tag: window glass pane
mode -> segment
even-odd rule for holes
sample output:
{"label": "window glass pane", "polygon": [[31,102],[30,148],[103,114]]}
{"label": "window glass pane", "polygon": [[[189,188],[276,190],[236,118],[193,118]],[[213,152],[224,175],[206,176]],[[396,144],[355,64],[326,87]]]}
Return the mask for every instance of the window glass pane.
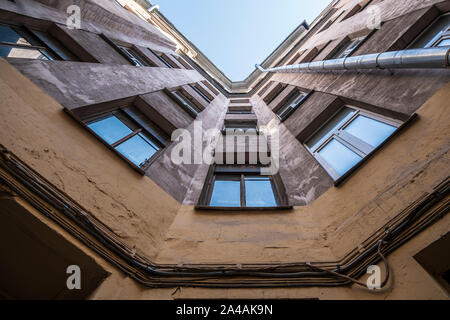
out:
{"label": "window glass pane", "polygon": [[[0,57],[22,58],[35,59],[48,60],[48,58],[42,54],[39,50],[33,49],[21,48],[17,48],[8,46],[0,45]],[[11,28],[7,26],[0,25],[0,41],[24,45],[29,45],[31,44],[22,37]]]}
{"label": "window glass pane", "polygon": [[293,104],[296,105],[300,104],[299,103],[303,101],[303,100],[306,96],[308,94],[301,92],[295,97]]}
{"label": "window glass pane", "polygon": [[139,135],[135,135],[135,136],[127,140],[116,147],[116,150],[122,154],[126,157],[137,166],[140,166],[149,159],[156,153],[157,149],[148,143]]}
{"label": "window glass pane", "polygon": [[127,114],[127,115],[137,122],[139,126],[143,127],[145,129],[158,141],[163,145],[166,145],[170,139],[152,122],[148,119],[146,117],[143,113],[138,110],[134,108],[130,108],[122,110]]}
{"label": "window glass pane", "polygon": [[[46,44],[46,46],[50,48],[59,55],[59,57],[63,59],[68,61],[72,60],[76,60],[73,55],[66,50],[58,41],[48,34],[40,31],[33,30],[34,35],[40,39],[40,40]],[[57,57],[53,57],[51,58],[55,58]]]}
{"label": "window glass pane", "polygon": [[349,108],[345,107],[340,111],[323,127],[307,142],[307,145],[313,153],[324,141],[328,139],[333,132],[338,129],[347,121],[353,116],[356,111]]}
{"label": "window glass pane", "polygon": [[122,46],[117,46],[134,62],[132,63],[136,66],[145,66],[147,65],[140,57],[138,53],[136,52],[131,48],[124,47]]}
{"label": "window glass pane", "polygon": [[41,52],[39,50],[33,49],[21,48],[11,47],[0,45],[0,56],[4,57],[15,58],[33,59],[46,60],[51,60]]}
{"label": "window glass pane", "polygon": [[200,112],[196,106],[180,92],[178,91],[174,91],[173,93],[179,100],[183,105],[193,113],[197,115]]}
{"label": "window glass pane", "polygon": [[157,144],[148,137],[145,135],[141,133],[137,134],[140,136],[150,144],[154,149],[158,151],[160,148]]}
{"label": "window glass pane", "polygon": [[441,35],[450,25],[450,15],[449,14],[445,15],[442,15],[424,34],[419,37],[411,47],[412,48],[425,48],[430,47],[438,40]]}
{"label": "window glass pane", "polygon": [[306,97],[306,93],[301,92],[297,92],[292,98],[288,100],[288,102],[276,113],[278,114],[280,118],[282,118],[287,115],[290,110],[293,109],[297,108],[304,99]]}
{"label": "window glass pane", "polygon": [[17,33],[11,28],[7,26],[0,25],[0,41],[12,43],[18,43],[20,44],[31,45]]}
{"label": "window glass pane", "polygon": [[346,43],[334,54],[332,58],[335,59],[345,58],[345,57],[349,56],[356,47],[363,41],[365,37],[361,37],[353,40],[351,40]]}
{"label": "window glass pane", "polygon": [[335,139],[332,139],[329,143],[322,148],[318,153],[341,177],[344,174],[361,160],[362,158],[351,150],[346,147]]}
{"label": "window glass pane", "polygon": [[159,60],[163,62],[166,66],[170,68],[175,68],[162,56],[163,55],[158,53],[153,51],[154,50],[148,49],[155,55],[156,55]]}
{"label": "window glass pane", "polygon": [[200,89],[195,86],[191,85],[191,86],[193,89],[194,90],[206,101],[209,103],[212,101],[200,90]]}
{"label": "window glass pane", "polygon": [[88,127],[94,131],[98,135],[109,144],[112,144],[132,133],[132,130],[131,130],[115,116],[109,116],[109,117],[96,121],[92,123],[88,124]]}
{"label": "window glass pane", "polygon": [[450,38],[446,39],[445,39],[441,41],[437,44],[437,47],[443,47],[450,46]]}
{"label": "window glass pane", "polygon": [[277,205],[273,191],[272,185],[270,179],[266,177],[245,177],[245,185],[246,207],[276,207]]}
{"label": "window glass pane", "polygon": [[397,128],[388,124],[367,117],[359,115],[343,130],[366,142],[375,147],[379,146],[382,142],[386,140]]}
{"label": "window glass pane", "polygon": [[210,206],[223,207],[241,207],[240,198],[240,181],[226,180],[219,180],[216,178],[212,195],[210,203]]}

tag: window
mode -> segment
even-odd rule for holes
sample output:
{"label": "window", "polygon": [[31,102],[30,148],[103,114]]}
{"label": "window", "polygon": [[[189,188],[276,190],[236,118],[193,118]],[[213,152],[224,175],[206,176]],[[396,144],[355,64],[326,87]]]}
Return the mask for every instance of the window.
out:
{"label": "window", "polygon": [[164,147],[167,142],[166,137],[158,127],[148,119],[138,110],[132,107],[125,107],[94,118],[86,121],[87,126],[108,145],[140,169],[146,169],[150,163],[150,160],[158,151]]}
{"label": "window", "polygon": [[195,85],[190,85],[190,87],[200,95],[203,99],[209,103],[211,102],[211,99],[200,89]]}
{"label": "window", "polygon": [[397,121],[389,119],[361,110],[348,107],[344,107],[305,143],[308,149],[336,182],[347,173],[372,152],[394,133],[401,124]]}
{"label": "window", "polygon": [[63,47],[58,41],[48,34],[44,32],[19,27],[4,25],[0,25],[0,57],[22,58],[46,60],[77,60],[74,56]]}
{"label": "window", "polygon": [[225,121],[224,128],[223,126],[222,132],[227,134],[230,133],[232,134],[240,132],[244,132],[248,133],[252,132],[257,133],[258,129],[256,121]]}
{"label": "window", "polygon": [[442,47],[446,47],[450,46],[450,12],[442,15],[429,26],[414,42],[409,48],[419,48]]}
{"label": "window", "polygon": [[227,114],[252,114],[252,113],[251,109],[242,109],[240,110],[236,108],[231,109],[229,108],[227,112]]}
{"label": "window", "polygon": [[271,177],[254,174],[240,173],[242,174],[226,174],[216,173],[213,177],[212,188],[209,201],[208,202],[209,206],[214,207],[277,207],[277,202]]}
{"label": "window", "polygon": [[301,91],[299,90],[295,90],[291,95],[291,96],[288,100],[282,107],[278,109],[276,113],[279,118],[281,121],[285,121],[299,106],[303,103],[308,96],[309,94]]}
{"label": "window", "polygon": [[271,89],[266,95],[263,99],[266,104],[269,104],[276,99],[277,96],[286,88],[287,84],[281,83],[274,83],[271,85]]}
{"label": "window", "polygon": [[352,40],[349,40],[342,45],[332,56],[330,59],[337,59],[346,58],[356,51],[362,43],[366,38],[368,36],[362,36],[364,37],[359,37]]}
{"label": "window", "polygon": [[119,45],[117,45],[117,46],[127,58],[130,62],[136,66],[150,66],[150,64],[138,53],[132,48]]}
{"label": "window", "polygon": [[158,59],[164,63],[167,67],[172,68],[176,68],[168,61],[169,60],[165,58],[163,54],[160,54],[150,49],[149,49],[153,54],[157,56]]}
{"label": "window", "polygon": [[227,111],[227,114],[253,114],[252,107],[252,105],[236,105],[230,104]]}
{"label": "window", "polygon": [[185,110],[187,112],[193,117],[195,118],[201,111],[198,107],[185,96],[181,90],[173,90],[175,91],[170,91],[170,92],[172,96]]}
{"label": "window", "polygon": [[371,4],[374,4],[380,1],[375,1],[375,3],[372,2],[372,0],[364,0],[355,5],[346,15],[342,20],[343,21],[352,17],[358,13],[362,11],[366,8]]}

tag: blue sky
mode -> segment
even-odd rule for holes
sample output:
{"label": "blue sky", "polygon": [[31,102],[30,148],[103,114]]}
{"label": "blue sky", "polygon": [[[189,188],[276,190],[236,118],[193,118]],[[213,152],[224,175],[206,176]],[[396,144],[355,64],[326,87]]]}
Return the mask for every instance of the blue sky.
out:
{"label": "blue sky", "polygon": [[160,11],[217,66],[233,81],[244,80],[254,69],[254,64],[262,62],[304,19],[310,24],[332,0],[209,0],[153,0],[152,3],[160,5]]}

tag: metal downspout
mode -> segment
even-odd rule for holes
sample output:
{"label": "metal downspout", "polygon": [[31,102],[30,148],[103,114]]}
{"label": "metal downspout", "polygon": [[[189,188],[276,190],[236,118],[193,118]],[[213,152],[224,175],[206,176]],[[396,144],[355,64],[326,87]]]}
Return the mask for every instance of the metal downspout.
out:
{"label": "metal downspout", "polygon": [[450,66],[449,56],[450,52],[450,47],[435,47],[437,48],[416,49],[395,51],[357,56],[338,59],[320,61],[298,64],[282,66],[265,69],[256,63],[256,68],[263,72],[294,73],[308,71],[328,71],[351,70],[376,69],[415,69],[426,68],[435,69],[442,68],[444,69]]}

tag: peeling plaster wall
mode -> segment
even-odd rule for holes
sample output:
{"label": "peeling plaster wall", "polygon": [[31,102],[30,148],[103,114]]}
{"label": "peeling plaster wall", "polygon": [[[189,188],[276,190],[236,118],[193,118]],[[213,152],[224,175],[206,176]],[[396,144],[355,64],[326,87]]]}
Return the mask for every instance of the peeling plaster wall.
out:
{"label": "peeling plaster wall", "polygon": [[21,74],[4,60],[0,59],[0,90],[2,97],[0,104],[0,143],[13,152],[52,183],[65,192],[112,229],[127,243],[149,257],[155,256],[166,231],[176,214],[180,204],[160,188],[149,178],[141,176],[129,167],[124,162],[66,114],[58,103]]}
{"label": "peeling plaster wall", "polygon": [[55,61],[41,61],[9,58],[8,61],[65,107],[69,109],[136,96],[143,95],[166,88],[200,81],[204,79],[195,71],[191,70],[148,67],[141,67],[99,64],[79,62]]}
{"label": "peeling plaster wall", "polygon": [[[425,192],[430,190],[450,174],[448,153],[450,148],[450,126],[450,116],[447,111],[450,106],[450,84],[447,84],[417,111],[419,118],[387,144],[341,186],[331,188],[310,204],[287,212],[226,212],[196,211],[190,206],[181,206],[157,258],[158,263],[232,263],[282,263],[312,261],[334,261],[344,256],[351,250],[357,247],[373,233],[411,204]],[[430,243],[446,233],[450,228],[449,216],[444,218],[422,234],[419,238],[400,248],[390,258],[396,278],[393,291],[380,296],[370,296],[356,289],[350,292],[346,289],[323,289],[286,290],[273,295],[280,297],[290,296],[289,291],[298,298],[314,292],[325,297],[356,298],[421,298],[447,298],[446,294],[415,261],[412,256]],[[181,289],[188,294],[202,297],[201,290]],[[246,291],[235,290],[232,296],[246,297]],[[407,292],[417,286],[425,290],[419,293]],[[222,297],[233,290],[217,291],[218,296]],[[260,294],[264,294],[270,290],[262,290]],[[340,292],[335,297],[332,292]]]}
{"label": "peeling plaster wall", "polygon": [[23,15],[32,23],[36,23],[36,20],[42,20],[56,23],[65,27],[68,16],[66,12],[68,6],[74,4],[80,7],[81,11],[81,30],[84,32],[92,32],[98,34],[103,33],[112,38],[128,42],[133,44],[151,48],[157,50],[168,52],[172,52],[177,47],[154,26],[143,21],[130,12],[122,8],[113,1],[103,0],[76,0],[72,1],[64,0],[41,0],[37,1],[29,0],[17,0],[13,2],[9,1],[4,1],[0,2],[0,10],[8,11],[9,19],[13,22]]}

